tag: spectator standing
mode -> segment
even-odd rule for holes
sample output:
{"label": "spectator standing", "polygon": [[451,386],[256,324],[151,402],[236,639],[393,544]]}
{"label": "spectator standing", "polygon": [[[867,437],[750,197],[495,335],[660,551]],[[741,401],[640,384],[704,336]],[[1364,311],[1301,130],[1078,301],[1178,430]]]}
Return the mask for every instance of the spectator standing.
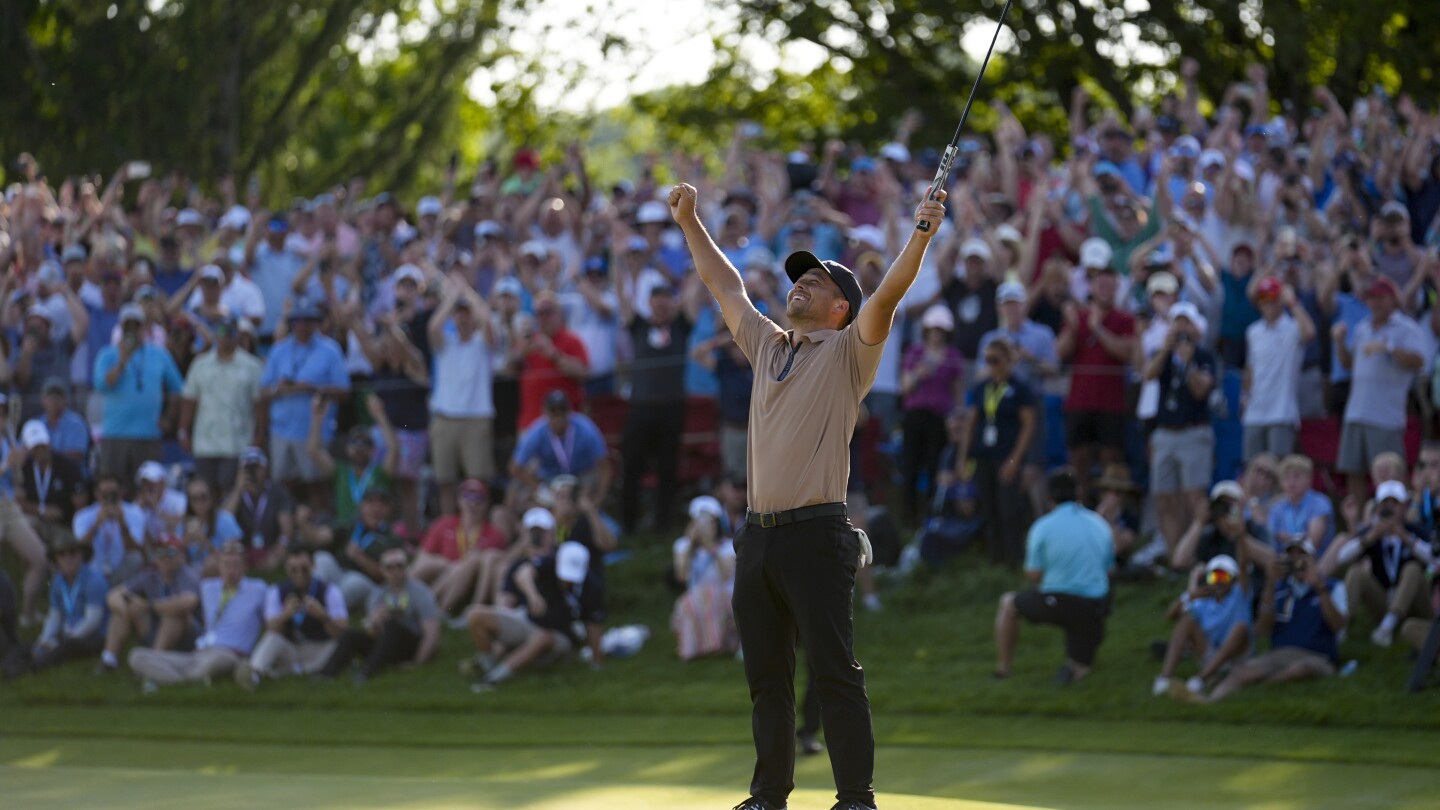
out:
{"label": "spectator standing", "polygon": [[51,448],[53,452],[64,456],[81,465],[87,465],[90,443],[90,431],[84,417],[69,407],[69,387],[62,378],[52,378],[45,383],[42,394],[43,415],[39,417],[49,432]]}
{"label": "spectator standing", "polygon": [[1144,380],[1158,380],[1160,397],[1155,430],[1151,436],[1151,490],[1155,500],[1159,529],[1172,553],[1185,527],[1205,508],[1206,492],[1213,473],[1215,442],[1208,399],[1215,386],[1217,371],[1215,357],[1202,343],[1206,330],[1206,320],[1190,302],[1180,302],[1171,307],[1169,332],[1165,343],[1147,363],[1143,371]]}
{"label": "spectator standing", "polygon": [[980,345],[981,357],[991,342],[1003,337],[1015,347],[1016,360],[1013,372],[1016,378],[1026,383],[1035,397],[1034,428],[1024,464],[1023,485],[1029,494],[1034,515],[1043,512],[1046,495],[1044,474],[1048,465],[1046,405],[1047,383],[1059,374],[1059,361],[1056,351],[1056,335],[1050,328],[1027,317],[1027,293],[1023,284],[1012,281],[1002,284],[997,290],[996,296],[1000,319],[1000,326],[983,336]]}
{"label": "spectator standing", "polygon": [[[1255,283],[1253,296],[1261,317],[1248,326],[1245,332],[1246,357],[1242,388],[1243,457],[1247,463],[1260,453],[1269,453],[1284,458],[1293,452],[1300,418],[1299,395],[1300,374],[1306,345],[1315,337],[1315,327],[1305,309],[1298,304],[1293,290],[1271,275]],[[1260,390],[1256,390],[1256,380],[1260,380]]]}
{"label": "spectator standing", "polygon": [[615,374],[620,321],[619,317],[621,301],[610,281],[609,264],[604,257],[594,256],[585,261],[583,270],[572,291],[559,293],[557,300],[563,309],[570,328],[584,345],[589,367],[585,388],[587,396],[611,395],[615,393]]}
{"label": "spectator standing", "polygon": [[166,468],[157,461],[146,461],[140,465],[135,476],[137,490],[134,504],[141,509],[145,517],[147,528],[159,525],[178,532],[187,512],[187,501],[185,493],[170,486]]}
{"label": "spectator standing", "polygon": [[[323,503],[325,476],[317,469],[306,448],[312,429],[312,401],[317,396],[333,399],[348,393],[350,385],[342,350],[334,340],[317,332],[321,321],[320,311],[303,306],[289,313],[290,334],[275,344],[268,357],[261,378],[262,393],[267,404],[273,477],[298,492],[293,485],[308,489],[311,506]],[[330,434],[329,425],[317,425],[324,439]]]}
{"label": "spectator standing", "polygon": [[195,360],[188,371],[184,384],[178,435],[183,449],[195,457],[195,473],[208,482],[214,492],[227,492],[233,487],[239,467],[239,458],[255,433],[255,417],[264,365],[258,358],[238,347],[235,319],[229,318],[215,326],[216,346]]}
{"label": "spectator standing", "polygon": [[238,524],[230,513],[220,508],[215,492],[204,479],[194,478],[188,482],[186,497],[186,513],[182,526],[182,538],[185,542],[189,566],[206,575],[214,575],[217,562],[211,553],[231,543],[243,543],[243,535]]}
{"label": "spectator standing", "polygon": [[249,266],[251,279],[259,289],[264,305],[264,314],[258,326],[258,334],[267,345],[272,338],[291,291],[295,278],[306,264],[306,257],[289,248],[287,240],[291,228],[284,215],[275,215],[268,218],[258,215],[252,218],[246,245],[245,263]]}
{"label": "spectator standing", "polygon": [[1065,407],[1067,415],[1067,437],[1073,468],[1083,490],[1088,486],[1091,466],[1098,457],[1102,464],[1123,462],[1126,431],[1125,369],[1133,351],[1135,319],[1115,306],[1119,280],[1113,265],[1095,269],[1090,291],[1090,305],[1083,309],[1068,304],[1065,310],[1065,324],[1057,341],[1057,354],[1071,364],[1072,383]]}
{"label": "spectator standing", "polygon": [[1370,637],[1376,646],[1389,647],[1400,624],[1412,618],[1428,622],[1434,618],[1434,610],[1426,584],[1425,571],[1435,561],[1431,544],[1406,522],[1408,495],[1405,485],[1398,481],[1386,481],[1378,487],[1376,493],[1377,508],[1373,519],[1356,530],[1355,535],[1340,548],[1337,561],[1340,566],[1349,566],[1344,578],[1345,589],[1379,620]]}
{"label": "spectator standing", "polygon": [[22,510],[29,515],[38,534],[49,545],[53,545],[59,538],[58,532],[66,531],[73,520],[77,507],[77,500],[84,498],[86,491],[83,468],[68,457],[56,453],[51,446],[49,432],[38,418],[26,423],[21,433],[21,443],[28,458],[22,472],[22,489],[15,494]]}
{"label": "spectator standing", "polygon": [[545,416],[528,425],[517,444],[510,466],[510,476],[532,489],[562,474],[575,476],[596,499],[603,498],[609,475],[608,450],[603,436],[593,421],[583,414],[572,412],[569,397],[562,391],[551,391],[545,400]]}
{"label": "spectator standing", "polygon": [[535,297],[536,330],[522,335],[511,352],[520,359],[520,384],[521,398],[518,425],[523,429],[541,415],[544,398],[554,389],[564,392],[573,408],[578,408],[584,399],[581,384],[588,372],[588,362],[583,343],[566,328],[564,313],[552,295],[544,294]]}
{"label": "spectator standing", "polygon": [[902,447],[899,465],[906,495],[906,516],[913,524],[922,521],[936,489],[940,455],[945,443],[945,419],[964,399],[962,353],[952,342],[955,327],[954,316],[949,308],[940,303],[929,307],[921,317],[921,341],[910,346],[903,357],[901,377],[902,411]]}
{"label": "spectator standing", "polygon": [[151,693],[158,686],[190,681],[211,681],[231,675],[235,669],[252,651],[264,627],[262,612],[268,586],[261,580],[245,576],[245,551],[240,543],[230,543],[219,551],[219,576],[203,579],[200,584],[200,602],[204,631],[198,638],[193,652],[165,651],[141,648],[132,649],[128,657],[129,667],[144,679],[142,690]]}
{"label": "spectator standing", "polygon": [[13,395],[18,398],[21,419],[27,421],[40,415],[42,408],[42,390],[44,382],[53,377],[68,379],[73,355],[78,342],[84,338],[88,329],[88,314],[81,302],[67,286],[61,285],[62,294],[69,309],[70,321],[68,330],[61,330],[55,323],[54,309],[35,305],[27,311],[24,320],[24,333],[10,360],[12,373]]}
{"label": "spectator standing", "polygon": [[1066,631],[1065,660],[1055,678],[1062,686],[1089,674],[1104,636],[1106,617],[1109,611],[1109,572],[1114,563],[1113,540],[1108,522],[1077,503],[1079,484],[1076,474],[1064,468],[1050,475],[1050,494],[1056,508],[1031,526],[1026,548],[1025,577],[1033,586],[1022,591],[1005,593],[1000,600],[995,624],[997,659],[995,678],[1009,678],[1022,617],[1030,622],[1057,625]]}
{"label": "spectator standing", "polygon": [[321,676],[332,678],[337,676],[357,658],[364,660],[354,678],[356,684],[363,684],[387,668],[403,663],[424,664],[433,657],[440,640],[440,612],[430,591],[424,584],[408,575],[406,554],[403,548],[393,547],[380,554],[379,565],[384,571],[383,584],[373,589],[366,602],[367,614],[363,629],[348,629],[340,636],[333,652],[320,671]]}
{"label": "spectator standing", "polygon": [[74,539],[64,539],[52,547],[51,554],[56,567],[50,590],[50,610],[32,653],[31,670],[38,671],[50,668],[66,661],[95,656],[103,648],[106,616],[106,594],[108,587],[103,577],[86,563],[88,546]]}
{"label": "spectator standing", "polygon": [[651,287],[649,316],[641,316],[634,311],[627,298],[620,301],[621,315],[633,347],[634,358],[630,371],[630,396],[622,441],[623,472],[621,522],[627,531],[633,531],[639,526],[643,476],[653,467],[657,482],[654,521],[657,530],[669,531],[676,490],[679,484],[679,453],[686,412],[686,401],[683,372],[693,321],[690,313],[681,311],[675,287],[665,284]]}
{"label": "spectator standing", "polygon": [[1336,325],[1332,334],[1341,367],[1352,371],[1352,385],[1344,413],[1337,469],[1347,474],[1349,493],[1357,498],[1364,497],[1367,461],[1384,452],[1404,453],[1403,438],[1406,422],[1406,405],[1415,375],[1424,365],[1425,341],[1418,324],[1399,310],[1398,292],[1393,281],[1377,274],[1365,288],[1365,302],[1372,314],[1357,325],[1352,335],[1343,322]]}
{"label": "spectator standing", "polygon": [[960,246],[960,263],[954,278],[943,284],[941,295],[954,316],[950,337],[966,362],[975,362],[981,338],[998,326],[996,294],[1003,269],[994,260],[990,246],[982,239],[970,238]]}
{"label": "spectator standing", "polygon": [[90,565],[112,585],[121,583],[143,565],[142,550],[145,542],[147,521],[144,511],[134,503],[123,501],[119,476],[102,472],[97,478],[95,485],[95,502],[77,512],[72,523],[74,537],[92,549]]}
{"label": "spectator standing", "polygon": [[109,346],[102,350],[95,364],[94,387],[100,392],[104,410],[101,430],[99,471],[127,478],[143,461],[160,458],[161,420],[167,405],[167,396],[179,393],[183,384],[179,369],[166,349],[144,341],[141,336],[145,316],[138,306],[125,306],[120,315],[121,337],[118,346]]}
{"label": "spectator standing", "polygon": [[[119,315],[125,303],[125,275],[121,269],[105,269],[100,276],[100,300],[98,304],[87,304],[88,324],[84,339],[83,375],[76,375],[88,381],[101,351],[110,344],[119,324]],[[71,379],[68,375],[59,379]]]}
{"label": "spectator standing", "polygon": [[431,316],[427,327],[431,349],[434,353],[434,384],[430,399],[430,439],[432,468],[439,490],[441,515],[454,515],[456,510],[455,484],[464,478],[486,480],[494,478],[494,425],[495,409],[492,386],[492,367],[495,358],[496,330],[490,311],[478,294],[463,281],[452,278],[444,285],[442,302]]}
{"label": "spectator standing", "polygon": [[110,590],[106,598],[110,613],[103,650],[95,670],[97,674],[108,674],[118,669],[120,652],[132,634],[140,640],[140,645],[161,651],[174,649],[184,651],[192,649],[199,634],[199,578],[185,564],[182,541],[172,533],[167,532],[153,540],[148,549],[150,564]]}
{"label": "spectator standing", "polygon": [[265,630],[249,659],[238,664],[234,674],[237,684],[248,690],[256,689],[262,678],[279,678],[291,675],[307,675],[319,672],[336,649],[338,639],[348,630],[348,613],[343,594],[337,586],[315,577],[313,553],[307,548],[298,546],[286,551],[286,579],[267,588],[263,610]]}
{"label": "spectator standing", "polygon": [[[355,319],[349,319],[349,333],[374,369],[370,381],[375,396],[379,398],[394,434],[397,451],[394,481],[401,504],[402,521],[409,527],[421,526],[422,505],[419,501],[419,483],[428,453],[430,412],[429,403],[431,383],[428,360],[406,331],[402,309],[380,315],[378,326],[379,334],[373,336]],[[414,286],[408,283],[402,286],[408,288]]]}
{"label": "spectator standing", "polygon": [[257,447],[247,447],[239,458],[240,472],[234,485],[221,507],[234,516],[247,546],[247,557],[252,570],[267,570],[275,566],[277,557],[282,554],[296,535],[294,500],[285,488],[272,480],[269,475],[268,460],[263,450]]}
{"label": "spectator standing", "polygon": [[1021,474],[1025,457],[1034,434],[1036,398],[1028,383],[1012,375],[1017,353],[1014,345],[1004,338],[991,341],[982,354],[986,376],[969,389],[964,400],[964,426],[957,450],[955,472],[960,479],[975,481],[990,562],[1014,567],[1020,566],[1025,553],[1023,534],[1026,525]]}
{"label": "spectator standing", "polygon": [[380,431],[385,450],[383,455],[377,452],[371,429],[361,425],[352,426],[347,436],[345,458],[337,462],[319,439],[320,414],[328,405],[318,396],[313,403],[315,412],[308,449],[316,470],[333,480],[332,515],[337,526],[354,523],[362,497],[374,486],[390,490],[399,454],[396,438],[378,397],[372,393],[366,395],[366,409]]}

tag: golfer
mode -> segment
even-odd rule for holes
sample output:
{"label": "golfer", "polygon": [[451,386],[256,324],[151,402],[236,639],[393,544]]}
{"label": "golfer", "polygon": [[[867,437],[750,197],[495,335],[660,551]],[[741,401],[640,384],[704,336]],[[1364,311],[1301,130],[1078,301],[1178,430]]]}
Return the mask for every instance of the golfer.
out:
{"label": "golfer", "polygon": [[907,244],[863,309],[860,285],[850,269],[801,250],[786,258],[785,271],[794,284],[785,309],[793,328],[787,332],[759,313],[748,298],[740,275],[715,244],[697,217],[697,190],[683,183],[669,193],[670,212],[684,232],[699,275],[719,303],[727,325],[754,368],[747,452],[748,512],[745,525],[734,538],[737,557],[733,602],[752,702],[752,728],[757,757],[749,798],[734,810],[783,810],[794,784],[795,736],[795,642],[798,635],[814,668],[838,801],[831,810],[875,808],[873,787],[874,741],[863,671],[853,656],[853,589],[863,544],[847,520],[845,498],[849,467],[848,446],[864,395],[872,385],[897,305],[914,280],[931,237],[938,231],[944,212],[944,192],[917,208],[916,223],[928,223],[928,231],[913,230]]}

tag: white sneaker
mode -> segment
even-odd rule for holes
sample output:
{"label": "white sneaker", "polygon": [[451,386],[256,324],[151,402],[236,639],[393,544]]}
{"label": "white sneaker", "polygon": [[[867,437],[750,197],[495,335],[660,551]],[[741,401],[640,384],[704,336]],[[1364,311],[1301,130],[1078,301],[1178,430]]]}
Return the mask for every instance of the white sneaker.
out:
{"label": "white sneaker", "polygon": [[1388,627],[1382,623],[1373,630],[1370,637],[1373,644],[1383,648],[1388,648],[1393,645],[1394,627]]}
{"label": "white sneaker", "polygon": [[1168,693],[1170,689],[1170,679],[1163,676],[1156,676],[1152,686],[1152,695],[1159,697]]}
{"label": "white sneaker", "polygon": [[1199,695],[1203,693],[1205,686],[1205,681],[1197,675],[1190,678],[1186,681],[1186,688],[1193,694]]}

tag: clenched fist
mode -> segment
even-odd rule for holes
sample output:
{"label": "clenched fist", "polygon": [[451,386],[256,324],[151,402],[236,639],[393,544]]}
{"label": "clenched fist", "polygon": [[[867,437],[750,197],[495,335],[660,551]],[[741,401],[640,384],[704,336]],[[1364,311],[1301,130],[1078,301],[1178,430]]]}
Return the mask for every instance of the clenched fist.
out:
{"label": "clenched fist", "polygon": [[949,194],[943,189],[935,192],[934,199],[927,197],[916,210],[915,217],[918,229],[920,223],[928,223],[928,229],[917,231],[927,238],[932,237],[937,233],[944,217],[945,209],[943,203]]}
{"label": "clenched fist", "polygon": [[697,220],[696,208],[698,193],[695,187],[686,183],[680,183],[673,187],[670,193],[668,202],[672,217],[677,223],[682,225]]}

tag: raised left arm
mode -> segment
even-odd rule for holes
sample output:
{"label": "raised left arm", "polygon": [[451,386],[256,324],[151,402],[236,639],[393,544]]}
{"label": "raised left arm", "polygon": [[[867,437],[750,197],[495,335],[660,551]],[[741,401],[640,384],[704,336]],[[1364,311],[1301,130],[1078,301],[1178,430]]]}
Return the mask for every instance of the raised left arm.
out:
{"label": "raised left arm", "polygon": [[934,200],[927,199],[922,202],[915,215],[916,223],[924,222],[929,223],[928,231],[912,230],[909,240],[886,274],[880,285],[855,319],[861,341],[872,346],[884,341],[889,334],[896,309],[916,277],[931,239],[938,232],[944,216],[944,201],[947,195],[942,189]]}

